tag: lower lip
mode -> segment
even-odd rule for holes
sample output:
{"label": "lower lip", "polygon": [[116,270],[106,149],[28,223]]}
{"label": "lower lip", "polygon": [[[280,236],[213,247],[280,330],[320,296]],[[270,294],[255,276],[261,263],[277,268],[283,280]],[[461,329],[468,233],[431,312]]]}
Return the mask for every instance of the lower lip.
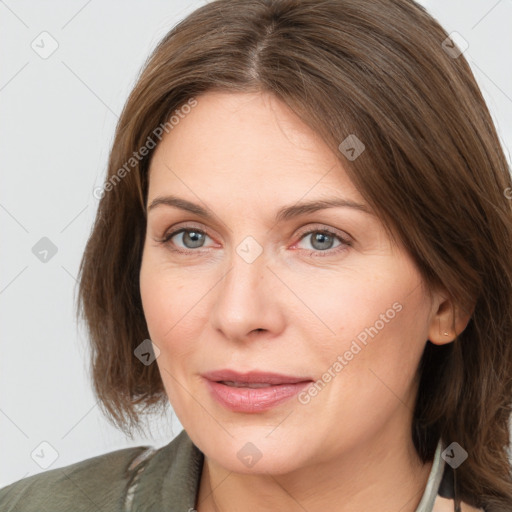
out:
{"label": "lower lip", "polygon": [[223,406],[232,411],[238,412],[253,413],[262,412],[276,406],[294,396],[311,383],[311,381],[271,386],[263,388],[247,388],[230,386],[217,382],[205,379],[214,398]]}

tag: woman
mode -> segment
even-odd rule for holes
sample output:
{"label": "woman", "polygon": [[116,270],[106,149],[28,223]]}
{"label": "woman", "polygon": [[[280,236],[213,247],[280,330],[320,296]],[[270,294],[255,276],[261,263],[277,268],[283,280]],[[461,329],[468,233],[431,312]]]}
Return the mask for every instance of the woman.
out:
{"label": "woman", "polygon": [[258,0],[216,0],[193,12],[162,40],[146,65],[120,117],[94,227],[81,266],[79,305],[91,333],[94,387],[110,420],[128,433],[137,428],[140,414],[170,402],[185,430],[159,451],[144,447],[121,450],[18,481],[0,491],[1,510],[182,510],[212,512],[239,510],[378,511],[512,510],[508,423],[511,412],[512,263],[509,255],[512,239],[511,177],[492,120],[466,60],[448,35],[424,9],[410,0]]}

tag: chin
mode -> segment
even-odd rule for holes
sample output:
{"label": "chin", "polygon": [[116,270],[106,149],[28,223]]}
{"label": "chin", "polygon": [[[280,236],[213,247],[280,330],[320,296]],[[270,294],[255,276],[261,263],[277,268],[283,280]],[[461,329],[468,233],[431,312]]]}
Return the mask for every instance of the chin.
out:
{"label": "chin", "polygon": [[227,439],[223,442],[212,442],[211,436],[202,450],[206,455],[228,471],[245,474],[283,474],[291,472],[297,469],[300,462],[299,454],[304,458],[303,440],[297,440],[297,447],[283,443],[281,439],[275,439],[265,438],[273,428],[266,426],[253,429],[244,427],[239,437],[231,429],[230,431],[234,437]]}

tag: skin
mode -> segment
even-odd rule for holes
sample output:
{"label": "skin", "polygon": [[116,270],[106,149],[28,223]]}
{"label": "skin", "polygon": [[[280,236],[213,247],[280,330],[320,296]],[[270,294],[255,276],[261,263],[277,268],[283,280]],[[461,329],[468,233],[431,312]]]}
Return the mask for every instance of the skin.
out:
{"label": "skin", "polygon": [[[328,208],[275,223],[277,209],[303,201],[335,196],[366,204],[343,170],[344,155],[336,155],[282,102],[268,93],[209,92],[197,97],[198,104],[162,139],[151,161],[148,202],[171,194],[211,209],[215,215],[210,219],[164,204],[150,208],[139,284],[149,333],[161,355],[156,359],[170,403],[187,433],[205,455],[196,508],[199,512],[224,511],[347,511],[413,512],[420,501],[432,464],[421,464],[414,449],[410,432],[416,389],[415,373],[427,339],[439,344],[451,342],[467,323],[468,318],[454,318],[449,298],[436,292],[430,301],[417,268],[404,250],[392,244],[376,214],[347,207]],[[396,302],[403,307],[307,404],[300,403],[296,396],[267,411],[253,414],[229,411],[212,398],[200,373],[230,367],[242,372],[254,369],[319,379],[350,346],[357,335],[376,322]],[[239,255],[236,248],[250,235],[264,251],[251,263]],[[249,441],[263,454],[251,468],[243,464],[236,454]],[[334,231],[334,237],[315,242],[315,233],[327,229]],[[166,244],[158,241],[182,227],[186,222],[189,232],[175,234]],[[198,229],[207,233],[203,238],[186,238]],[[337,235],[349,240],[350,246],[339,240]],[[182,255],[171,248],[190,251]]]}

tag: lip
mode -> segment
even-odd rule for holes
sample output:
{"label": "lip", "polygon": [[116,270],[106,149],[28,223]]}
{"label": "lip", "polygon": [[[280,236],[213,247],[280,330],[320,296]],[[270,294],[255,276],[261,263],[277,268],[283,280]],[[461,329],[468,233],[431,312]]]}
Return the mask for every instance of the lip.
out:
{"label": "lip", "polygon": [[[257,413],[266,411],[286,401],[298,393],[313,381],[307,377],[301,377],[289,376],[272,373],[254,371],[243,374],[232,370],[221,370],[207,373],[202,375],[213,398],[227,409],[234,412]],[[231,381],[239,383],[267,383],[271,386],[260,388],[236,387],[230,386],[217,381]]]}

